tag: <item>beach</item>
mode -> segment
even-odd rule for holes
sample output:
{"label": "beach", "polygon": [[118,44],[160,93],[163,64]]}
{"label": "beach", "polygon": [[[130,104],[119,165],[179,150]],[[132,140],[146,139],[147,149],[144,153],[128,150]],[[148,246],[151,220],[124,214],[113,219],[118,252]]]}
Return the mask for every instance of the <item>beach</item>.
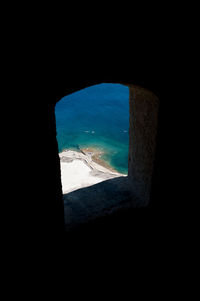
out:
{"label": "beach", "polygon": [[91,186],[98,183],[111,179],[123,176],[127,176],[116,171],[107,163],[101,159],[102,154],[103,154],[101,150],[93,148],[85,148],[78,151],[67,149],[59,153],[61,169],[61,175],[62,187],[63,195],[79,189]]}

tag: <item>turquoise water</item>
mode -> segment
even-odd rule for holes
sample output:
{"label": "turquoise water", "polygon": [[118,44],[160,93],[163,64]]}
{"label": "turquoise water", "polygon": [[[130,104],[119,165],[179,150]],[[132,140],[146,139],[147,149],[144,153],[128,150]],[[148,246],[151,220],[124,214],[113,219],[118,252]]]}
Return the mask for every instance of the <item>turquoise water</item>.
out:
{"label": "turquoise water", "polygon": [[55,109],[57,130],[57,137],[59,152],[66,148],[79,150],[79,148],[94,147],[104,150],[104,154],[102,158],[118,171],[127,174],[128,172],[128,160],[129,138],[129,88],[119,84],[100,84],[79,91],[63,98],[58,102]]}

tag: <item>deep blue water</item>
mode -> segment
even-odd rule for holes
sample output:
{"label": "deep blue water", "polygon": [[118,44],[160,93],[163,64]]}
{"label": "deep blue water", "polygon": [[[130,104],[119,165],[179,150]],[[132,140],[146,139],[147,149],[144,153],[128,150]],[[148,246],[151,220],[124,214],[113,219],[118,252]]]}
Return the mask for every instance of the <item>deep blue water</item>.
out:
{"label": "deep blue water", "polygon": [[82,90],[67,96],[63,98],[57,103],[55,111],[56,115],[57,133],[57,139],[60,152],[65,148],[74,149],[89,147],[96,147],[102,149],[106,153],[101,157],[117,170],[122,173],[128,173],[128,160],[129,138],[129,88],[119,84],[100,84]]}

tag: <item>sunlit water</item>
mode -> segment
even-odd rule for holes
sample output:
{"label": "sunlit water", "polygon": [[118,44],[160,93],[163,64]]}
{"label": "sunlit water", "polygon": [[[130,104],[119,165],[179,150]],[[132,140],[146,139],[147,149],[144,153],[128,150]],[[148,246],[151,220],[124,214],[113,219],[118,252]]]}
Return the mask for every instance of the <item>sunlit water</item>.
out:
{"label": "sunlit water", "polygon": [[57,135],[57,139],[60,153],[64,149],[76,149],[89,147],[93,147],[101,149],[104,151],[103,159],[119,172],[126,174],[128,173],[128,160],[129,138],[129,88],[119,84],[101,84],[90,87],[67,96],[63,98],[57,103],[55,111],[56,115]]}

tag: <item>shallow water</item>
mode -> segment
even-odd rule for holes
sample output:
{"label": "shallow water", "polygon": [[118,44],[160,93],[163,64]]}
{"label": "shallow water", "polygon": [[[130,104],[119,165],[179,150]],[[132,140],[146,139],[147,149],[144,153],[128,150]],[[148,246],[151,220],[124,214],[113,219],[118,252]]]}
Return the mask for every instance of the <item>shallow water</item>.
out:
{"label": "shallow water", "polygon": [[80,148],[93,147],[98,148],[104,151],[103,159],[119,172],[127,174],[128,172],[128,160],[129,138],[129,88],[119,84],[100,84],[79,91],[63,98],[58,102],[55,109],[57,130],[57,137],[59,152],[66,148],[78,150]]}

